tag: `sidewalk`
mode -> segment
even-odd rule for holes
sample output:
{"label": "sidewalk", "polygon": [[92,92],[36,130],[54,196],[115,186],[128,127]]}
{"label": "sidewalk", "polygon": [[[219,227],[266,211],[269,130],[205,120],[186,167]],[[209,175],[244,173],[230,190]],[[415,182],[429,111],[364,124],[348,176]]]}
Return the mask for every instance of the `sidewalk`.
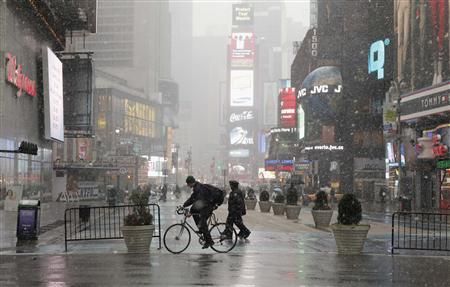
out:
{"label": "sidewalk", "polygon": [[[40,213],[40,234],[35,246],[42,246],[60,241],[61,238],[64,242],[64,213],[66,208],[77,207],[80,205],[92,204],[93,205],[103,205],[103,202],[97,201],[99,202],[73,202],[69,203],[63,202],[46,202],[41,204]],[[11,251],[16,251],[16,244],[17,240],[16,236],[17,218],[17,211],[6,211],[0,208],[0,252]]]}

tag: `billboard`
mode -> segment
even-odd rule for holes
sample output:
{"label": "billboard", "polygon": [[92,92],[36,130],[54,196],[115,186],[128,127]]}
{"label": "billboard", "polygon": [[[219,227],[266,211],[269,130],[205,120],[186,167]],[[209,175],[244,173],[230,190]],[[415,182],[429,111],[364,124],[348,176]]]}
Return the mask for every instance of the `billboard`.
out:
{"label": "billboard", "polygon": [[254,111],[249,109],[245,109],[241,111],[234,111],[230,113],[228,121],[230,124],[247,123],[252,121],[255,119],[256,119]]}
{"label": "billboard", "polygon": [[230,150],[229,152],[229,156],[235,158],[248,158],[250,153],[248,149],[236,149],[234,150]]}
{"label": "billboard", "polygon": [[230,70],[230,107],[252,107],[254,104],[254,79],[253,70]]}
{"label": "billboard", "polygon": [[280,90],[279,97],[279,126],[283,128],[295,128],[297,119],[296,110],[297,109],[296,104],[296,99],[295,88],[285,88]]}
{"label": "billboard", "polygon": [[94,117],[93,108],[93,87],[94,83],[93,66],[93,61],[89,54],[64,54],[62,60],[63,64],[64,84],[64,124],[66,137],[76,137],[80,135],[89,136],[93,134]]}
{"label": "billboard", "polygon": [[232,19],[232,24],[235,26],[249,26],[253,25],[253,7],[249,4],[233,4],[232,7],[232,14],[233,12]]}
{"label": "billboard", "polygon": [[230,135],[230,145],[253,145],[255,144],[254,135],[252,131],[248,128],[240,126],[239,126],[232,128],[229,135]]}
{"label": "billboard", "polygon": [[52,51],[49,47],[44,47],[42,51],[43,55],[44,100],[45,120],[45,138],[63,142],[64,140],[64,113],[63,90],[63,67],[62,63],[56,55]]}
{"label": "billboard", "polygon": [[255,38],[254,33],[250,32],[233,32],[231,38],[231,54],[230,52],[231,60],[231,68],[252,68],[254,63],[255,49]]}
{"label": "billboard", "polygon": [[266,159],[265,162],[265,170],[268,171],[281,171],[292,172],[294,169],[294,161],[291,159],[279,160],[281,159]]}

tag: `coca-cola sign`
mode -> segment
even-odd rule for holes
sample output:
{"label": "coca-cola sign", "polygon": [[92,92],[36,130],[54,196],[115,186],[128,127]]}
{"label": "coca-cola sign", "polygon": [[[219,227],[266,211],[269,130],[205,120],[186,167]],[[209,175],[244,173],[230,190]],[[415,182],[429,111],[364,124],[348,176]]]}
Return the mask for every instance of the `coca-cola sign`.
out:
{"label": "coca-cola sign", "polygon": [[244,111],[240,112],[232,112],[229,118],[229,122],[232,123],[238,122],[251,120],[255,118],[254,116],[254,112],[252,111]]}

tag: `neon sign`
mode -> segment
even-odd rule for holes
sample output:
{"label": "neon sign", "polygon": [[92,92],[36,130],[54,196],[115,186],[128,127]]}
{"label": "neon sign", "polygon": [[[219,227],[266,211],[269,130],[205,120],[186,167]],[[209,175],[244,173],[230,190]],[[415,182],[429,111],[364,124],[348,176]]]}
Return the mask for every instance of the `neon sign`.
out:
{"label": "neon sign", "polygon": [[384,41],[380,40],[377,41],[371,44],[369,52],[368,61],[368,73],[370,74],[374,72],[377,72],[377,79],[384,79],[384,75],[385,53],[385,46],[388,46],[390,43],[390,39],[386,38]]}
{"label": "neon sign", "polygon": [[21,96],[23,91],[34,98],[37,95],[36,82],[30,79],[22,73],[22,65],[17,65],[16,57],[7,52],[6,58],[7,56],[6,71],[6,80],[20,90],[17,93],[17,97]]}

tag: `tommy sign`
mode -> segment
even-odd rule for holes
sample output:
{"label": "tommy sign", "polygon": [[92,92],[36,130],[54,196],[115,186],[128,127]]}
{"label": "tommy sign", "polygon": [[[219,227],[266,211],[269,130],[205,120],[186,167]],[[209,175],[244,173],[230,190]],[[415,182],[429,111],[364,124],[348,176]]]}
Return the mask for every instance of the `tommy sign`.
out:
{"label": "tommy sign", "polygon": [[23,91],[34,98],[37,94],[36,82],[32,80],[27,76],[22,73],[22,65],[18,65],[16,57],[9,53],[7,53],[6,56],[7,60],[6,67],[6,80],[13,85],[19,89],[17,93],[17,97],[21,97]]}
{"label": "tommy sign", "polygon": [[253,111],[244,111],[240,112],[232,112],[229,118],[229,122],[232,123],[238,122],[251,120],[255,118],[254,115]]}
{"label": "tommy sign", "polygon": [[432,89],[422,91],[415,94],[403,97],[401,100],[400,112],[402,121],[407,120],[418,118],[429,115],[439,113],[446,112],[450,111],[450,81]]}

